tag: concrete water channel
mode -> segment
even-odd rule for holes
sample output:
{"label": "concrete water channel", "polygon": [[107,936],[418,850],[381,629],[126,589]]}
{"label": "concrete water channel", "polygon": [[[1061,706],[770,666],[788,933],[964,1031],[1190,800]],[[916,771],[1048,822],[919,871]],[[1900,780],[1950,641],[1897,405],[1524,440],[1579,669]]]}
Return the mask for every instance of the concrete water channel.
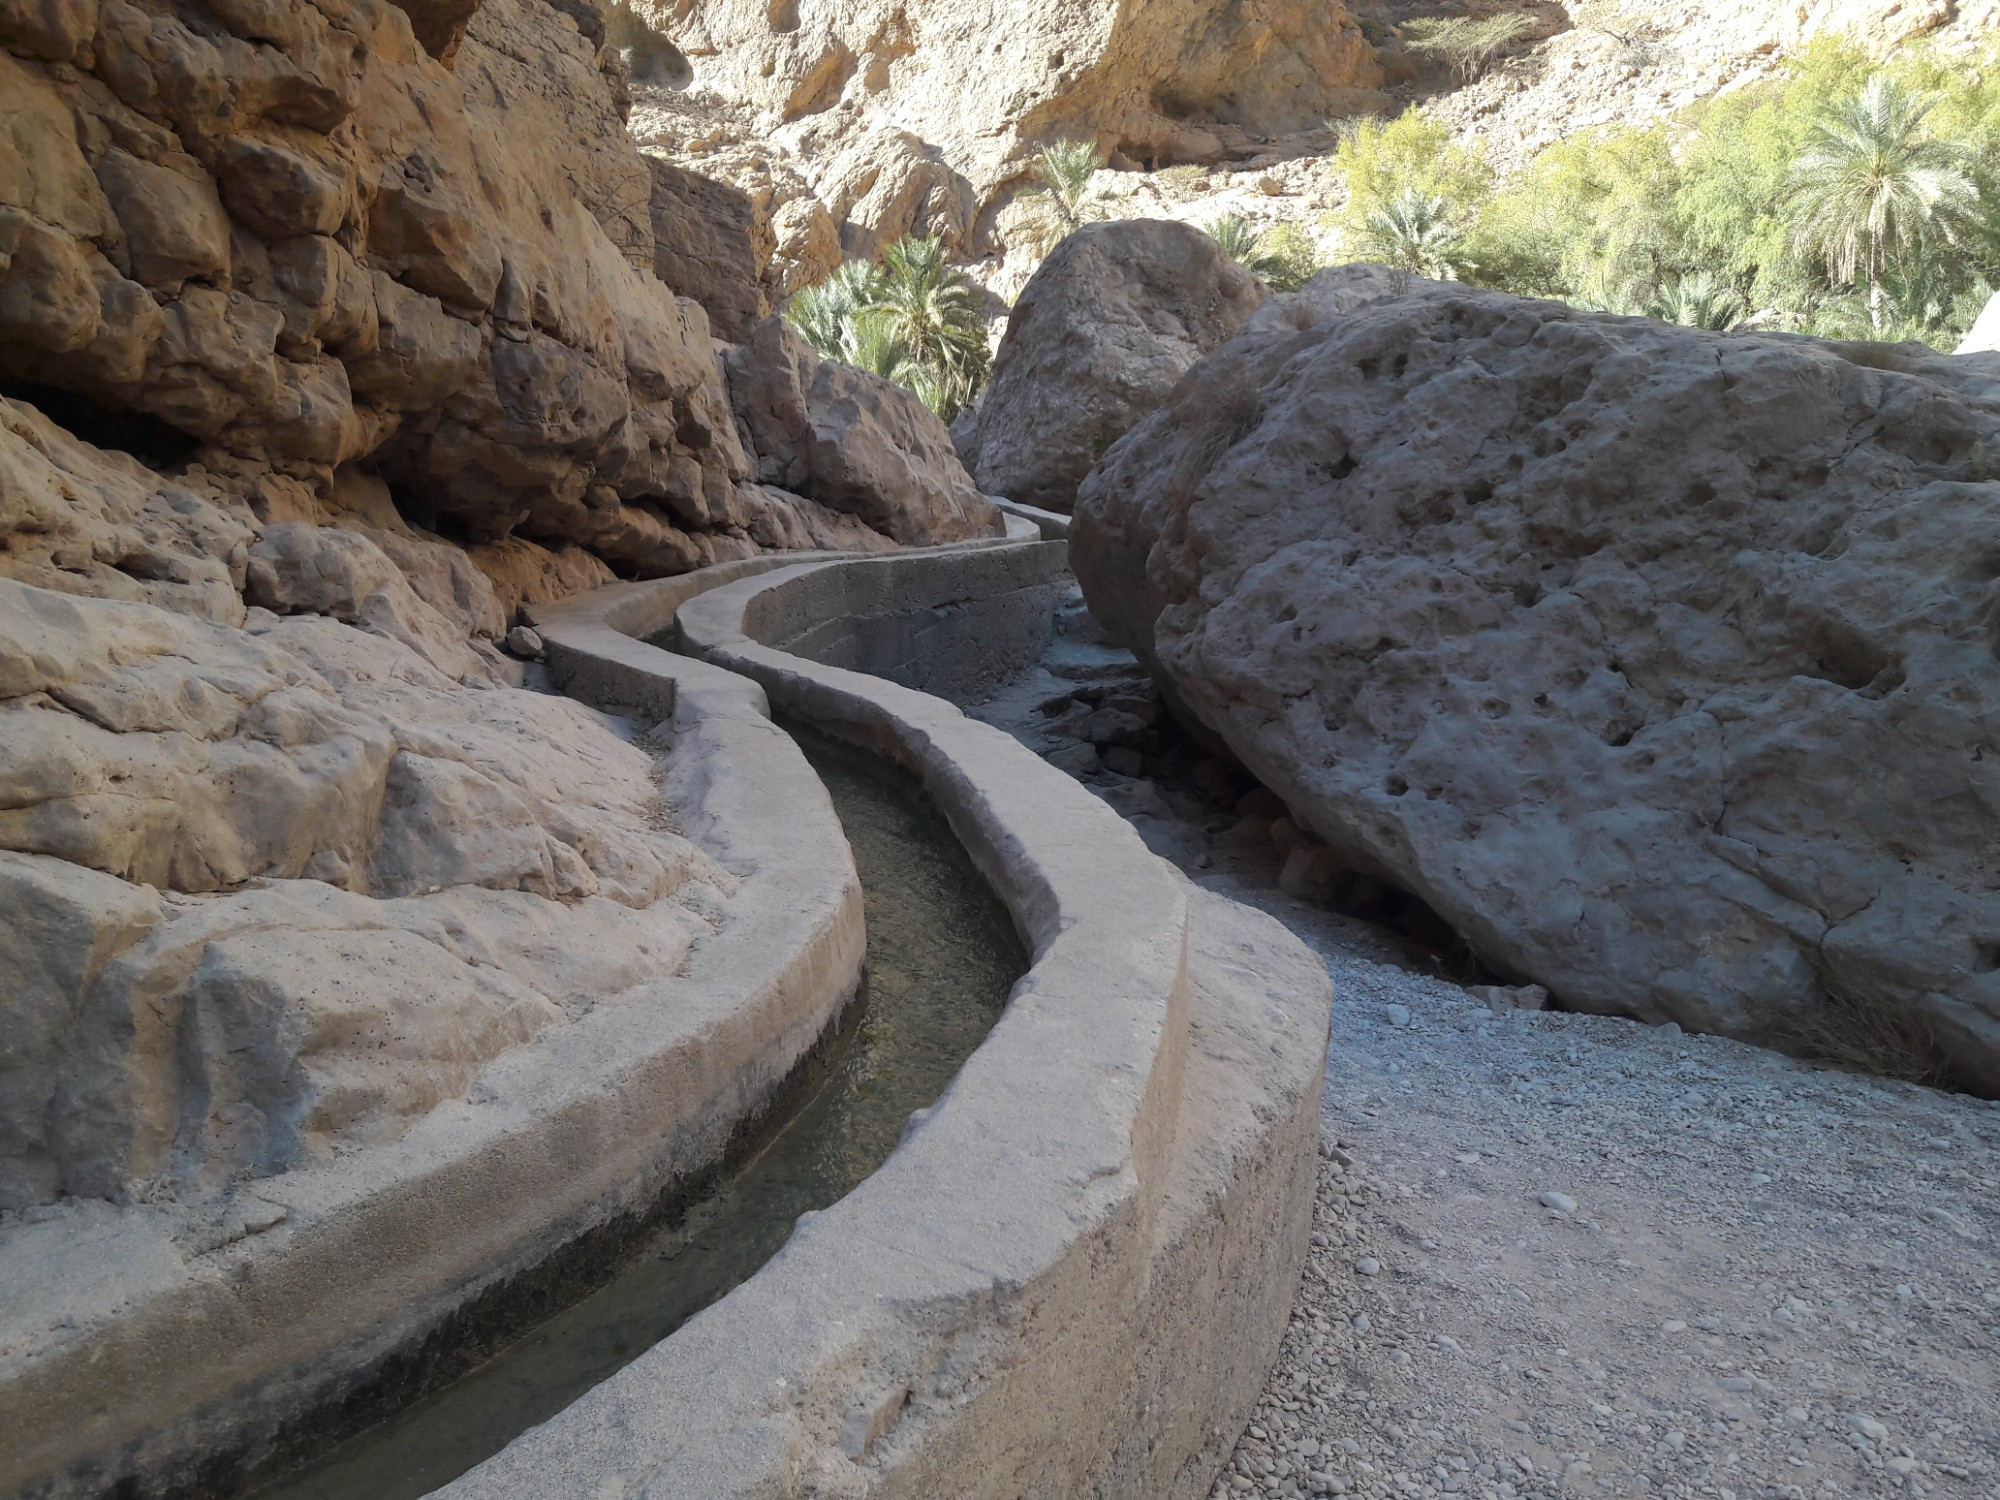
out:
{"label": "concrete water channel", "polygon": [[708,1192],[674,1206],[610,1268],[553,1293],[558,1308],[468,1371],[294,1471],[251,1492],[260,1500],[414,1500],[450,1482],[564,1408],[757,1271],[782,1247],[800,1216],[825,1208],[866,1178],[893,1151],[912,1113],[931,1104],[993,1025],[1027,962],[1005,909],[980,877],[946,822],[907,775],[875,756],[789,725],[832,798],[861,875],[867,923],[867,964],[861,990],[803,1084],[750,1138]]}
{"label": "concrete water channel", "polygon": [[[1005,733],[960,711],[1041,655],[1068,572],[1061,544],[1013,543],[875,558],[755,557],[674,579],[617,585],[535,610],[557,689],[650,726],[677,821],[737,879],[726,923],[677,970],[494,1063],[473,1093],[376,1151],[311,1162],[255,1184],[284,1218],[192,1253],[183,1246],[203,1205],[118,1206],[31,1230],[63,1251],[26,1259],[0,1310],[0,1492],[50,1500],[243,1494],[525,1500],[648,1494],[739,1500],[820,1493],[898,1500],[1202,1500],[1247,1420],[1288,1320],[1310,1232],[1330,991],[1323,966],[1272,919],[1188,884],[1100,799]],[[810,724],[847,748],[803,753],[784,721]],[[891,975],[924,1003],[892,1023]]]}

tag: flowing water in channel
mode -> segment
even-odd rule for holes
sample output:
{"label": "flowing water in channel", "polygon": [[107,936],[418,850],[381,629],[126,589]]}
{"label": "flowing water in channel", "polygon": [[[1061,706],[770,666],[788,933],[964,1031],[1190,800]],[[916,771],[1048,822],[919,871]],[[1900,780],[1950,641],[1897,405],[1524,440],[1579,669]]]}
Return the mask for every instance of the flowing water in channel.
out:
{"label": "flowing water in channel", "polygon": [[833,1203],[871,1174],[895,1146],[910,1113],[933,1102],[993,1024],[1027,962],[1006,915],[941,817],[905,778],[877,758],[803,732],[799,742],[830,791],[860,870],[867,920],[867,970],[861,994],[830,1050],[817,1084],[715,1187],[642,1241],[614,1275],[459,1378],[327,1453],[314,1467],[256,1491],[256,1500],[414,1500],[469,1470],[530,1426],[545,1421],[750,1276],[784,1244],[798,1215]]}

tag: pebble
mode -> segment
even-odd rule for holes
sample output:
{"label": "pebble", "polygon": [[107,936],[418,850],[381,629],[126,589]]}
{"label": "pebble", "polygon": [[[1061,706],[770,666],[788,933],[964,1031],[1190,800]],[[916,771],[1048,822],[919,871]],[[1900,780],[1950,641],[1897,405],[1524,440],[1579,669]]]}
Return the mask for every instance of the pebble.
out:
{"label": "pebble", "polygon": [[1552,1191],[1545,1191],[1540,1194],[1538,1201],[1547,1208],[1559,1214],[1571,1214],[1578,1208],[1577,1200],[1563,1193]]}
{"label": "pebble", "polygon": [[536,630],[524,625],[516,625],[508,631],[505,640],[506,649],[515,656],[530,659],[540,659],[544,650],[544,643]]}
{"label": "pebble", "polygon": [[1381,1267],[1379,1261],[1372,1257],[1364,1257],[1356,1262],[1354,1268],[1357,1273],[1363,1276],[1372,1277],[1380,1273]]}
{"label": "pebble", "polygon": [[1852,1430],[1873,1442],[1880,1443],[1888,1438],[1889,1430],[1885,1424],[1867,1414],[1856,1412],[1849,1417],[1849,1425]]}
{"label": "pebble", "polygon": [[1400,1004],[1391,1004],[1386,1007],[1386,1018],[1390,1026],[1396,1028],[1403,1028],[1409,1025],[1411,1018],[1411,1014],[1408,1008]]}

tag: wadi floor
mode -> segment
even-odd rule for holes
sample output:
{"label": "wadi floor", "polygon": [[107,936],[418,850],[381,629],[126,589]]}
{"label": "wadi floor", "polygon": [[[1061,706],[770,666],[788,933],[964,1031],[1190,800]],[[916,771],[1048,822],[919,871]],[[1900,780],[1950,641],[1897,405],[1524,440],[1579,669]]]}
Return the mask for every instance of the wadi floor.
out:
{"label": "wadi floor", "polygon": [[[1402,937],[1281,894],[1273,852],[1201,849],[1160,832],[1153,837],[1197,881],[1272,911],[1324,958],[1335,984],[1315,1243],[1279,1364],[1218,1494],[1552,1497],[1596,1494],[1748,1500],[1894,1494],[1991,1497],[2000,1487],[2000,1106],[1964,1096],[1816,1068],[1748,1045],[1610,1018],[1486,1008]],[[1075,752],[1034,706],[1104,668],[1061,640],[1044,669],[976,712],[1045,753]],[[1100,769],[1086,776],[1116,807],[1161,809],[1155,791]]]}

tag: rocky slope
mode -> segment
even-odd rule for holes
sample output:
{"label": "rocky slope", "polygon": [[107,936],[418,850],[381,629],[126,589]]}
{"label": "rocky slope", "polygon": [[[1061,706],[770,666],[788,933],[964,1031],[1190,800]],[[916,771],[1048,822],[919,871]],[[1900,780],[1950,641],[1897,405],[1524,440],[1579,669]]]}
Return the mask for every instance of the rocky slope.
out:
{"label": "rocky slope", "polygon": [[1990,973],[1992,804],[1981,770],[1999,683],[1990,642],[1991,571],[1966,544],[1992,521],[2000,372],[1989,359],[1695,331],[1418,282],[1307,331],[1248,332],[1192,370],[1161,409],[1115,446],[1080,489],[1071,553],[1094,611],[1146,659],[1183,712],[1224,740],[1330,847],[1335,864],[1421,895],[1500,970],[1548,985],[1565,1004],[1731,1034],[1918,1057],[1988,1091],[2000,1090],[2000,998]]}
{"label": "rocky slope", "polygon": [[1545,146],[1594,125],[1660,119],[1717,94],[1778,75],[1784,54],[1824,35],[1850,36],[1881,57],[1918,41],[1967,52],[2000,27],[2000,0],[1799,0],[1794,4],[1640,5],[1604,0],[1532,5],[1474,2],[1471,15],[1519,10],[1531,25],[1472,80],[1405,42],[1400,23],[1441,9],[1409,0],[1355,0],[1331,17],[1314,10],[1310,45],[1293,49],[1303,14],[1283,4],[1227,13],[1193,2],[1141,17],[1114,11],[1092,21],[1075,6],[973,15],[944,0],[824,11],[647,0],[616,36],[635,66],[633,133],[644,149],[730,182],[746,195],[772,236],[765,281],[780,296],[903,233],[941,233],[984,284],[1011,301],[1033,270],[1047,228],[1022,193],[1034,151],[1054,139],[1092,139],[1112,158],[1091,184],[1096,212],[1107,218],[1171,218],[1203,226],[1230,214],[1263,229],[1287,222],[1312,230],[1345,196],[1326,160],[1341,118],[1424,104],[1508,174]]}

